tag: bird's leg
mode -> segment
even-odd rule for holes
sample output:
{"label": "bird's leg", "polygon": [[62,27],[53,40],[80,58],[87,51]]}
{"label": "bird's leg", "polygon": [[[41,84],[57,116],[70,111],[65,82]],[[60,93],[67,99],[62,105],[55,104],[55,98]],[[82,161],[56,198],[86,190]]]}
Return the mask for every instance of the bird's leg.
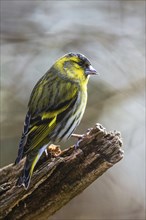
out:
{"label": "bird's leg", "polygon": [[76,151],[77,149],[78,148],[81,141],[84,136],[84,134],[73,134],[70,136],[77,138],[78,140],[76,144],[75,143],[74,147]]}
{"label": "bird's leg", "polygon": [[77,139],[81,139],[85,136],[82,134],[73,134],[70,136],[77,138]]}

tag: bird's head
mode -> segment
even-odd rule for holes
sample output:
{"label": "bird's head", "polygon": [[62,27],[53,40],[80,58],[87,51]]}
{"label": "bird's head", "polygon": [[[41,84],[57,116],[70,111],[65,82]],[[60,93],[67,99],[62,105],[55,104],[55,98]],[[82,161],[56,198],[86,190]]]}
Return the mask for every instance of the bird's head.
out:
{"label": "bird's head", "polygon": [[52,66],[56,69],[57,69],[59,74],[61,74],[61,76],[67,78],[72,81],[77,82],[81,84],[82,83],[87,83],[90,75],[95,75],[97,74],[96,70],[92,67],[90,61],[83,55],[79,53],[68,53],[56,61],[56,63]]}

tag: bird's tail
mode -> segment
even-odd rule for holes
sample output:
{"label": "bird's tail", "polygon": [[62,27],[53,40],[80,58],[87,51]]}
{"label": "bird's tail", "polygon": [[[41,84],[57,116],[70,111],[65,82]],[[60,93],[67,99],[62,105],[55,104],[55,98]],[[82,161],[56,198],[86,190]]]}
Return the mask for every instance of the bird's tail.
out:
{"label": "bird's tail", "polygon": [[18,164],[23,157],[24,155],[24,147],[27,141],[28,136],[27,135],[29,127],[30,120],[30,116],[29,112],[28,112],[25,118],[24,126],[24,130],[23,130],[21,139],[19,145],[18,151],[18,155],[15,161],[15,165]]}
{"label": "bird's tail", "polygon": [[36,162],[34,165],[35,159],[38,156],[36,155],[35,157],[34,152],[29,152],[31,153],[27,156],[25,164],[21,174],[18,179],[16,185],[20,187],[21,186],[23,185],[25,189],[29,189],[28,188],[30,184],[31,177],[33,172],[34,166],[35,168]]}
{"label": "bird's tail", "polygon": [[16,186],[20,186],[19,187],[23,185],[25,189],[29,189],[28,188],[30,184],[31,176],[30,169],[31,171],[31,165],[30,167],[26,167],[29,165],[25,166],[22,172],[17,181]]}
{"label": "bird's tail", "polygon": [[18,155],[15,161],[15,165],[18,164],[23,157],[24,145],[24,144],[26,141],[26,137],[23,133],[19,144]]}
{"label": "bird's tail", "polygon": [[38,161],[42,154],[45,150],[47,146],[46,144],[45,146],[40,149],[39,151],[35,149],[30,152],[29,153],[27,156],[25,164],[21,174],[17,181],[16,185],[20,187],[21,186],[23,185],[25,189],[28,189],[33,172],[34,169]]}

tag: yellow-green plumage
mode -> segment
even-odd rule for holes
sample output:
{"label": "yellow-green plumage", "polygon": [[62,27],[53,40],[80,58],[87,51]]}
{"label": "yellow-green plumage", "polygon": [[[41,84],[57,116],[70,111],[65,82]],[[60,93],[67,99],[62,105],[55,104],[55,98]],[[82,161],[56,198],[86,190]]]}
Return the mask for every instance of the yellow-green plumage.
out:
{"label": "yellow-green plumage", "polygon": [[87,99],[87,85],[90,74],[96,74],[96,72],[91,65],[88,59],[84,56],[80,54],[70,53],[58,59],[55,63],[50,69],[38,82],[32,91],[30,99],[28,105],[28,113],[27,113],[24,125],[24,129],[21,140],[19,145],[18,156],[15,162],[17,164],[26,155],[26,162],[22,173],[17,182],[18,187],[22,185],[27,189],[29,185],[32,174],[35,166],[42,154],[46,150],[47,145],[57,141],[58,142],[61,140],[65,140],[69,138],[80,122],[86,107]]}

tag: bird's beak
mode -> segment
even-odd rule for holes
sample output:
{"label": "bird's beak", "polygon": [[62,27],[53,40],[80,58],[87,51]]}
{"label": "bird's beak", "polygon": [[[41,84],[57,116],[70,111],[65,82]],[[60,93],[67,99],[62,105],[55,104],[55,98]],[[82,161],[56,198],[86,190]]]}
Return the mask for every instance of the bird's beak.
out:
{"label": "bird's beak", "polygon": [[90,75],[98,75],[97,71],[96,71],[90,64],[88,68],[86,68],[85,73],[87,76]]}

